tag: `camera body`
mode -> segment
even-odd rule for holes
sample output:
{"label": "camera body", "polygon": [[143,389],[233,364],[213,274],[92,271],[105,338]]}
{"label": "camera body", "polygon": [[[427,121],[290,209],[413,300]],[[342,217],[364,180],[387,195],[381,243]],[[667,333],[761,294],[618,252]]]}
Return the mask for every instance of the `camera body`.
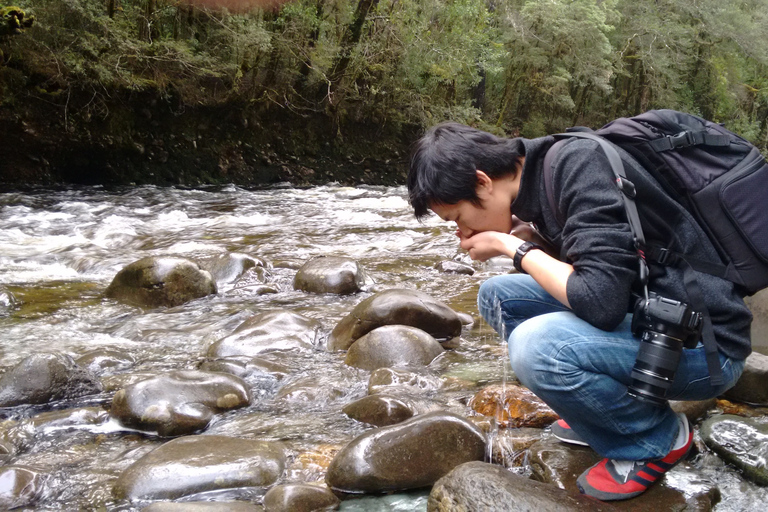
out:
{"label": "camera body", "polygon": [[701,313],[692,310],[687,303],[665,298],[650,291],[648,299],[642,298],[636,302],[631,327],[632,333],[641,339],[639,351],[631,374],[632,382],[628,389],[629,394],[641,400],[659,406],[666,404],[666,393],[673,381],[683,348],[694,348],[700,339],[703,319]]}

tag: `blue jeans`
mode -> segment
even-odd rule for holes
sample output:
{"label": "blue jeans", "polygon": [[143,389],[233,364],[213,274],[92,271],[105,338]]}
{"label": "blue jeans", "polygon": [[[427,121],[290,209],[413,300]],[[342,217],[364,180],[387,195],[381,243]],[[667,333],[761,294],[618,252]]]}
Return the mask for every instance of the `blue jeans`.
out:
{"label": "blue jeans", "polygon": [[[528,275],[511,274],[493,277],[482,284],[478,296],[478,308],[485,320],[508,341],[511,366],[520,382],[530,389],[560,415],[578,435],[603,457],[624,460],[645,460],[662,458],[669,452],[678,432],[678,419],[668,405],[662,408],[640,401],[626,393],[640,341],[631,334],[631,314],[613,331],[603,331],[581,319],[549,294]],[[673,400],[703,400],[717,396],[735,384],[744,367],[744,360],[734,360],[719,353],[725,385],[713,387],[710,383],[704,348],[700,344],[697,348],[684,350],[673,382],[666,397]]]}

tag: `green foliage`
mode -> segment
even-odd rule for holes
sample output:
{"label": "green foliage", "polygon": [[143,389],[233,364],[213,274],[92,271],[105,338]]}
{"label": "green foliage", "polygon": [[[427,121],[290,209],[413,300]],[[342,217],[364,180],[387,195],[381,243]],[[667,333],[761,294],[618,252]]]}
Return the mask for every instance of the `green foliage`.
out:
{"label": "green foliage", "polygon": [[[277,12],[257,10],[241,13],[207,9],[174,0],[19,0],[21,7],[3,7],[0,50],[7,73],[0,73],[0,89],[19,93],[19,76],[29,77],[29,92],[64,101],[69,97],[59,91],[87,91],[93,98],[84,109],[92,114],[106,115],[112,91],[146,91],[175,98],[180,105],[214,105],[220,102],[239,102],[263,112],[284,112],[298,115],[332,116],[342,137],[353,122],[391,127],[426,126],[449,118],[501,133],[537,136],[576,124],[597,126],[615,117],[634,114],[652,108],[678,108],[725,123],[765,147],[768,140],[768,0],[744,0],[733,3],[712,0],[448,0],[292,0]],[[364,20],[355,17],[369,8]],[[25,15],[34,11],[38,21]]]}

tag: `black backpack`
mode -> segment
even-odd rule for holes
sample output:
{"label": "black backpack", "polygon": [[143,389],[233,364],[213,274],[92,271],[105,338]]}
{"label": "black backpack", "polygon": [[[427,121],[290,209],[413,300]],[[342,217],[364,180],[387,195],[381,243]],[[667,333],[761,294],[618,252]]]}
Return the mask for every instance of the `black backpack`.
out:
{"label": "black backpack", "polygon": [[[670,110],[654,110],[634,117],[617,119],[595,131],[579,127],[553,137],[559,139],[545,155],[543,166],[544,179],[548,202],[560,225],[565,224],[554,198],[552,161],[559,148],[570,138],[585,138],[597,141],[608,159],[623,197],[630,227],[633,233],[640,263],[640,279],[648,298],[648,269],[646,259],[665,265],[681,265],[684,269],[685,284],[693,308],[702,313],[702,334],[712,385],[722,384],[716,343],[710,317],[693,270],[721,277],[737,284],[749,295],[768,287],[768,163],[757,148],[744,139],[717,124],[692,115]],[[636,206],[634,185],[627,179],[621,159],[613,144],[628,152],[666,191],[689,211],[708,235],[721,257],[721,264],[703,261],[659,247],[650,247],[646,244]]]}
{"label": "black backpack", "polygon": [[[631,226],[636,237],[643,234],[638,220],[635,224],[634,190],[631,183],[627,181],[618,154],[613,157],[607,153],[612,149],[606,140],[622,148],[635,158],[667,192],[694,215],[720,254],[722,265],[700,261],[656,247],[641,247],[646,257],[660,264],[676,264],[682,259],[695,270],[725,278],[739,285],[749,295],[768,286],[768,163],[757,148],[744,139],[717,124],[692,115],[672,110],[653,110],[634,117],[617,119],[595,131],[580,127],[571,129],[567,133],[554,135],[559,139],[577,137],[597,140],[611,162],[619,187],[623,190]],[[543,171],[548,200],[561,225],[563,221],[556,207],[552,185],[551,161],[562,142],[557,142],[546,155]],[[639,240],[639,245],[644,246],[644,240]]]}

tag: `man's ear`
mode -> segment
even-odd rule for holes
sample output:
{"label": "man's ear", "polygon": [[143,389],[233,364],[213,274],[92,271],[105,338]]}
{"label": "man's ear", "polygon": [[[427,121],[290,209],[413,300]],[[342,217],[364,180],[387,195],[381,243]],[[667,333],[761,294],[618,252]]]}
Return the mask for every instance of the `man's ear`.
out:
{"label": "man's ear", "polygon": [[476,170],[476,192],[478,196],[482,198],[484,194],[488,194],[492,193],[493,189],[493,181],[487,174],[480,170]]}

